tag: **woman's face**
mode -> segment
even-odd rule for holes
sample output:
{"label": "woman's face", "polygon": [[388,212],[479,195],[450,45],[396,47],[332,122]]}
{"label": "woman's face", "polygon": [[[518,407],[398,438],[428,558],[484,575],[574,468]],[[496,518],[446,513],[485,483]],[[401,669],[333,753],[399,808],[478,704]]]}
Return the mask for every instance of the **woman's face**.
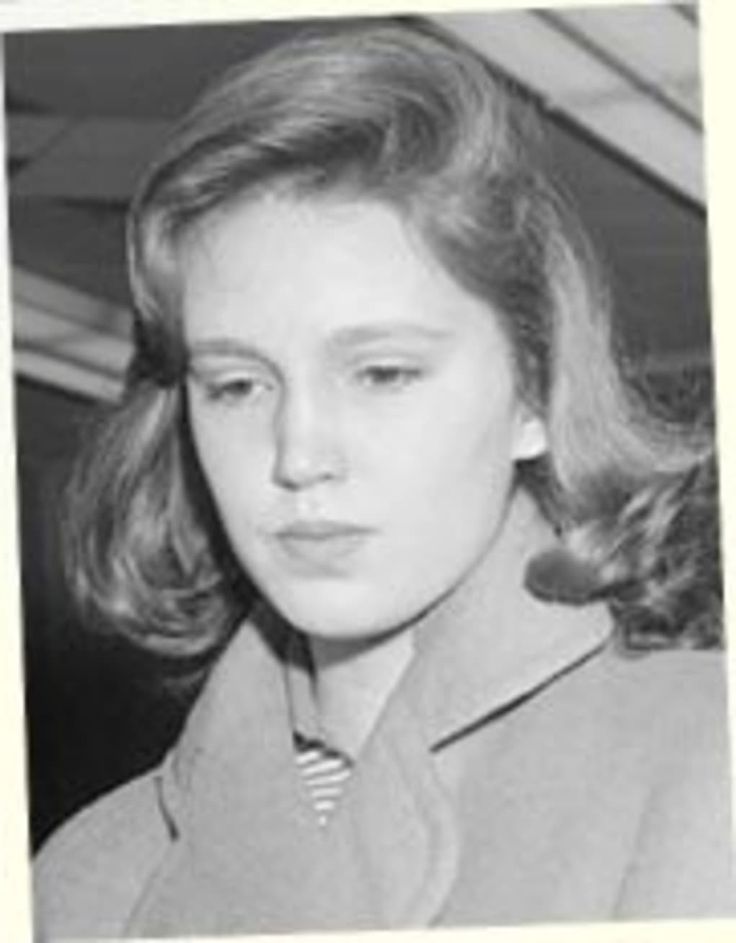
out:
{"label": "woman's face", "polygon": [[282,615],[305,632],[332,638],[366,638],[407,624],[459,586],[491,547],[511,494],[514,462],[543,450],[543,431],[518,398],[508,342],[488,308],[449,280],[398,215],[378,203],[265,197],[205,222],[182,252],[183,314],[190,359],[188,390],[192,431],[199,458],[235,553],[261,591]]}

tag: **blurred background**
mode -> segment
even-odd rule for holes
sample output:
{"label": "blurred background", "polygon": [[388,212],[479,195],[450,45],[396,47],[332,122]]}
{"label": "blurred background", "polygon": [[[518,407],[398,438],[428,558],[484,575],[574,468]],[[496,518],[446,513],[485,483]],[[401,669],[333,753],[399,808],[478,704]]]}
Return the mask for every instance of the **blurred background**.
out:
{"label": "blurred background", "polygon": [[[175,118],[218,71],[298,32],[316,28],[316,20],[23,33],[6,36],[6,118],[19,483],[19,526],[24,611],[32,839],[35,845],[76,807],[156,760],[180,726],[188,700],[160,685],[172,668],[111,638],[81,628],[60,575],[64,548],[58,524],[61,491],[76,449],[89,424],[119,393],[129,350],[129,300],[124,267],[124,214],[137,178]],[[691,4],[445,15],[432,18],[465,38],[530,90],[539,102],[546,135],[545,162],[576,204],[603,256],[616,298],[616,330],[632,376],[672,414],[687,417],[710,411],[712,382],[697,12]],[[354,29],[362,20],[328,21],[336,29]]]}

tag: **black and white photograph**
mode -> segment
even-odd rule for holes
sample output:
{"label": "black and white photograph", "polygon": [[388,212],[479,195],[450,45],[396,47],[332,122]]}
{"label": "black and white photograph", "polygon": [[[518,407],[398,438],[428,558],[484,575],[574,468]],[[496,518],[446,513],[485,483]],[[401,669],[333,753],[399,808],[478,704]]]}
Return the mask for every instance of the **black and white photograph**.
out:
{"label": "black and white photograph", "polygon": [[251,16],[206,21],[85,24],[4,34],[5,141],[30,889],[34,940],[168,939],[380,930],[469,929],[734,919],[736,878],[728,708],[721,459],[712,308],[701,9],[695,2],[488,8]]}

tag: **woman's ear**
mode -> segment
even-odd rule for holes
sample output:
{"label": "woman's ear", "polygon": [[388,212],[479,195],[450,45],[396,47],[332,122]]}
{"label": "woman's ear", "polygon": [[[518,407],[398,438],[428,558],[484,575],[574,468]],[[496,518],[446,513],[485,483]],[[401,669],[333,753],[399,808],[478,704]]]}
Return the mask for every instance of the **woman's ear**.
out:
{"label": "woman's ear", "polygon": [[516,424],[516,432],[513,445],[513,460],[518,461],[524,461],[538,458],[548,450],[548,441],[546,428],[542,419],[528,406],[523,404],[519,406]]}

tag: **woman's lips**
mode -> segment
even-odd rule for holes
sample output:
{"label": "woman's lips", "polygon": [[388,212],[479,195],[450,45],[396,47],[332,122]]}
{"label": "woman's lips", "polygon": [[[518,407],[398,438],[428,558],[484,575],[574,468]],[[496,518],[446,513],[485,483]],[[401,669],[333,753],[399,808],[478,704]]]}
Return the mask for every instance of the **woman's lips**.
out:
{"label": "woman's lips", "polygon": [[338,571],[361,548],[374,532],[372,529],[341,522],[317,520],[296,522],[278,530],[275,535],[278,544],[281,550],[291,563],[301,569]]}

